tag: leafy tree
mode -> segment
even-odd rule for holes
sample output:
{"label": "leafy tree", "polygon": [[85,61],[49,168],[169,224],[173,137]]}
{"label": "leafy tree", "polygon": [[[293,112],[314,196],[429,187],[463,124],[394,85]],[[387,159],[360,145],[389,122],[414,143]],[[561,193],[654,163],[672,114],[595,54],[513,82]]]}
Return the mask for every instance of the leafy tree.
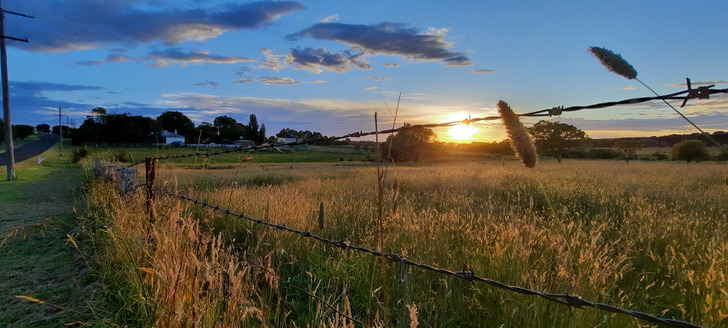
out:
{"label": "leafy tree", "polygon": [[40,124],[36,126],[36,131],[39,133],[46,134],[50,133],[50,125],[46,124]]}
{"label": "leafy tree", "polygon": [[256,143],[261,144],[265,143],[266,142],[266,138],[265,133],[266,135],[266,129],[265,124],[262,124],[258,132],[257,138],[255,139]]}
{"label": "leafy tree", "polygon": [[421,127],[407,129],[411,124],[405,123],[403,127],[405,128],[397,133],[388,137],[381,149],[383,157],[389,159],[397,161],[403,161],[412,160],[417,162],[421,159],[430,155],[434,149],[432,142],[436,135],[432,129]]}
{"label": "leafy tree", "polygon": [[87,142],[119,144],[140,143],[149,143],[157,141],[161,129],[155,120],[151,118],[142,116],[133,116],[129,114],[108,114],[103,116],[103,119],[89,118],[77,129],[72,132],[72,142],[77,145]]}
{"label": "leafy tree", "polygon": [[621,139],[623,140],[618,140],[614,143],[613,147],[618,149],[622,154],[627,164],[631,158],[633,158],[638,150],[642,149],[643,145],[642,141],[634,139]]}
{"label": "leafy tree", "polygon": [[191,119],[182,113],[178,111],[166,111],[157,117],[156,119],[159,124],[164,131],[175,132],[183,136],[188,137],[193,137],[195,134],[195,128],[194,124]]}
{"label": "leafy tree", "polygon": [[246,125],[244,130],[243,137],[244,139],[249,140],[256,142],[258,142],[259,134],[259,125],[256,118],[255,114],[251,114],[250,116],[248,125]]}
{"label": "leafy tree", "polygon": [[323,138],[323,136],[320,132],[304,130],[299,131],[287,128],[285,128],[275,135],[278,137],[285,138],[295,138],[300,141],[304,141]]}
{"label": "leafy tree", "polygon": [[102,115],[107,115],[108,113],[106,109],[102,107],[95,107],[97,108],[93,108],[91,111],[93,115],[104,116]]}
{"label": "leafy tree", "polygon": [[217,130],[217,137],[215,138],[216,142],[227,143],[231,143],[236,140],[240,139],[244,132],[244,126],[231,117],[225,116],[221,116],[215,118],[213,125]]}
{"label": "leafy tree", "polygon": [[34,129],[32,126],[28,125],[14,125],[13,128],[12,126],[13,130],[14,137],[21,138],[19,139],[23,140],[34,133]]}
{"label": "leafy tree", "polygon": [[61,126],[60,129],[58,125],[52,127],[51,132],[53,134],[57,134],[61,133],[58,131],[62,131],[63,132],[63,136],[64,138],[68,138],[70,135],[70,128],[66,126]]}
{"label": "leafy tree", "polygon": [[695,161],[705,160],[710,158],[710,154],[709,154],[705,145],[701,140],[686,140],[676,144],[672,148],[672,155],[673,159],[680,160],[684,160],[688,162]]}
{"label": "leafy tree", "polygon": [[218,136],[217,133],[217,128],[212,124],[208,122],[203,122],[195,128],[195,135],[200,138],[200,143],[206,143],[215,142]]}
{"label": "leafy tree", "polygon": [[552,155],[560,163],[564,152],[569,149],[587,143],[589,140],[585,132],[569,124],[557,122],[552,122],[543,120],[538,122],[529,129],[529,133],[533,136],[534,140],[541,155]]}

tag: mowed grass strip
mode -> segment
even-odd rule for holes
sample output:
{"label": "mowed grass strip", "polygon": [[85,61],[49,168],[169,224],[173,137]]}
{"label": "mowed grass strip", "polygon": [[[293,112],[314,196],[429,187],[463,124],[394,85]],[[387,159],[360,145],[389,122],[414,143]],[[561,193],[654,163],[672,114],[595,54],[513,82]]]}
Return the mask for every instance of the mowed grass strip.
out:
{"label": "mowed grass strip", "polygon": [[16,172],[18,179],[14,181],[0,181],[0,264],[0,327],[59,327],[68,324],[93,324],[94,317],[89,306],[98,287],[94,284],[89,264],[74,243],[77,238],[83,238],[82,231],[78,229],[77,215],[74,211],[74,199],[81,184],[79,165],[70,164],[70,151],[63,157],[59,157],[58,146],[40,155],[46,159],[38,166],[36,158],[16,164]]}

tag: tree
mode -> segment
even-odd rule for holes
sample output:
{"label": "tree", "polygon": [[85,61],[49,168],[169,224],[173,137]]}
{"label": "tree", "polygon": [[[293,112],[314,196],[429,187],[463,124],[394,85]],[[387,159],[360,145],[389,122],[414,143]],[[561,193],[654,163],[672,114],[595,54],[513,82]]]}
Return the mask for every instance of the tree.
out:
{"label": "tree", "polygon": [[569,124],[557,122],[553,122],[542,120],[533,125],[528,131],[533,137],[539,152],[542,155],[552,155],[560,164],[563,152],[570,148],[585,144],[589,140],[585,132]]}
{"label": "tree", "polygon": [[34,133],[34,129],[32,126],[28,125],[14,125],[13,128],[12,126],[13,130],[14,137],[21,138],[19,139],[23,140]]}
{"label": "tree", "polygon": [[236,140],[239,140],[243,134],[244,130],[244,126],[231,117],[225,116],[219,116],[221,117],[216,117],[213,124],[217,130],[218,134],[215,140],[222,143],[231,143]]}
{"label": "tree", "polygon": [[259,130],[257,137],[255,141],[259,144],[262,144],[266,142],[266,138],[265,133],[266,135],[266,129],[265,124],[262,124]]}
{"label": "tree", "polygon": [[50,133],[50,125],[43,123],[45,124],[40,124],[36,126],[36,131],[39,133],[47,134]]}
{"label": "tree", "polygon": [[628,165],[630,158],[634,158],[635,155],[638,150],[642,149],[643,145],[642,140],[630,139],[621,139],[623,140],[618,140],[614,143],[613,147],[618,149],[622,154]]}
{"label": "tree", "polygon": [[249,140],[256,142],[258,142],[259,134],[259,126],[255,114],[251,114],[249,120],[249,122],[247,126],[245,126],[244,133],[243,135],[244,139]]}
{"label": "tree", "polygon": [[673,159],[680,160],[684,160],[688,162],[695,161],[705,160],[710,158],[710,154],[709,154],[703,141],[697,140],[691,139],[693,140],[686,140],[676,144],[672,148],[672,155]]}
{"label": "tree", "polygon": [[95,107],[97,108],[93,108],[91,111],[93,115],[104,116],[102,115],[107,115],[108,113],[106,109],[102,107]]}
{"label": "tree", "polygon": [[428,156],[433,150],[433,145],[431,142],[436,136],[432,129],[422,127],[410,128],[411,124],[405,123],[403,127],[397,134],[389,136],[381,149],[383,157],[388,160],[402,161],[413,160],[417,162],[422,158]]}
{"label": "tree", "polygon": [[193,137],[195,134],[195,128],[194,124],[191,119],[182,113],[178,111],[166,111],[157,117],[156,119],[159,124],[164,131],[174,132],[186,137]]}

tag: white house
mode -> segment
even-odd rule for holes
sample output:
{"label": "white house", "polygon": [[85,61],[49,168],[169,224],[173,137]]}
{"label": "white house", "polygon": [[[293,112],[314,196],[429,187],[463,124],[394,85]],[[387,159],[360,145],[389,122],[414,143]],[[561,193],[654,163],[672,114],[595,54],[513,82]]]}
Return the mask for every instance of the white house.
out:
{"label": "white house", "polygon": [[177,142],[183,144],[185,143],[185,137],[177,134],[178,133],[167,132],[169,131],[164,131],[162,132],[163,142],[166,144],[171,144]]}

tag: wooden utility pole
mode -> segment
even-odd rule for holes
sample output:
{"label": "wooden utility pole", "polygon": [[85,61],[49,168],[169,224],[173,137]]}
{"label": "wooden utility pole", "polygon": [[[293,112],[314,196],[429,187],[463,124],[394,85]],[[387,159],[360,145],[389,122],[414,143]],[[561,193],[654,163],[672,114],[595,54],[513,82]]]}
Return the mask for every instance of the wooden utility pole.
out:
{"label": "wooden utility pole", "polygon": [[7,69],[7,62],[6,39],[8,39],[23,42],[28,42],[28,39],[20,39],[5,35],[4,22],[4,18],[6,13],[30,18],[34,17],[2,9],[2,2],[0,2],[0,64],[2,84],[3,110],[6,153],[8,158],[7,169],[7,180],[12,180],[16,179],[15,170],[15,163],[12,130],[12,126],[10,113],[9,96],[8,76]]}

